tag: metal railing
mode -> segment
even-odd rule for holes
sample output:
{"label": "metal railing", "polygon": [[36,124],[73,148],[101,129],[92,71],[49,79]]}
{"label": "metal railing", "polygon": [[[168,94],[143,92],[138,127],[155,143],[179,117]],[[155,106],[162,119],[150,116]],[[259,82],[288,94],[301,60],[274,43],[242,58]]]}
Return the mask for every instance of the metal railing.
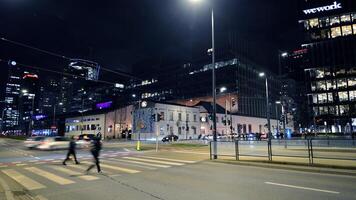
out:
{"label": "metal railing", "polygon": [[[246,140],[224,141],[216,141],[218,149],[217,154],[218,157],[229,157],[236,160],[242,160],[248,158],[254,158],[263,159],[267,161],[274,161],[274,159],[285,162],[292,162],[296,160],[299,162],[305,162],[310,165],[319,164],[325,164],[327,160],[334,162],[330,160],[345,162],[349,161],[348,165],[356,167],[356,141],[349,139],[318,139],[308,138],[310,139],[278,140],[272,140],[269,150],[268,140]],[[210,159],[213,158],[212,146],[214,142],[210,140]]]}

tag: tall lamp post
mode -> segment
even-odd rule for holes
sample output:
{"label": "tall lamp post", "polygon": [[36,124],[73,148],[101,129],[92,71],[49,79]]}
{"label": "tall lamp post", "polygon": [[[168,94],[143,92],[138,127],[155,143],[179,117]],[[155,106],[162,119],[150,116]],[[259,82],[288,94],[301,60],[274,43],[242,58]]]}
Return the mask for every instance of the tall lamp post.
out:
{"label": "tall lamp post", "polygon": [[[213,153],[213,158],[216,159],[217,159],[217,134],[216,109],[216,84],[215,65],[215,30],[214,25],[215,27],[214,17],[214,13],[213,4],[211,7],[211,26],[212,32],[211,34],[212,48],[208,50],[208,53],[211,53],[212,57],[212,86],[213,106]],[[203,0],[190,0],[191,2],[196,3],[197,3]]]}
{"label": "tall lamp post", "polygon": [[278,136],[280,131],[279,130],[279,118],[278,109],[277,105],[281,105],[281,101],[276,101],[275,104],[276,115],[277,121],[277,129],[276,127],[277,132],[277,136]]}
{"label": "tall lamp post", "polygon": [[271,162],[272,158],[271,140],[271,131],[270,114],[269,96],[268,79],[267,75],[263,72],[261,72],[260,74],[259,72],[259,77],[264,77],[265,79],[266,98],[266,113],[267,117],[268,135],[268,147],[269,159]]}

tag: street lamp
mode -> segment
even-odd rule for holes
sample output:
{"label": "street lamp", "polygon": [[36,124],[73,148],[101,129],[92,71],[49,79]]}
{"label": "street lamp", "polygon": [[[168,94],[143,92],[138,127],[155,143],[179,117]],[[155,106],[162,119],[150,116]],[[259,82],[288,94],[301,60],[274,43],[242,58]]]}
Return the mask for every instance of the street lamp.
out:
{"label": "street lamp", "polygon": [[275,107],[277,122],[277,127],[276,129],[277,133],[277,137],[279,134],[279,118],[277,105],[281,105],[281,101],[276,101],[275,104],[276,104]]}
{"label": "street lamp", "polygon": [[269,158],[270,162],[272,160],[272,156],[271,141],[271,131],[270,116],[269,99],[269,94],[268,83],[268,79],[267,75],[263,72],[260,72],[259,75],[260,78],[264,77],[265,79],[266,97],[266,113],[267,117],[268,135],[268,144]]}
{"label": "street lamp", "polygon": [[[212,57],[212,86],[213,106],[213,158],[216,159],[217,159],[217,133],[216,128],[217,130],[216,113],[216,84],[215,65],[215,30],[214,25],[215,27],[214,18],[214,10],[212,5],[211,8],[211,34],[212,48],[207,52],[211,53]],[[197,3],[199,2],[203,0],[189,0],[193,3]]]}

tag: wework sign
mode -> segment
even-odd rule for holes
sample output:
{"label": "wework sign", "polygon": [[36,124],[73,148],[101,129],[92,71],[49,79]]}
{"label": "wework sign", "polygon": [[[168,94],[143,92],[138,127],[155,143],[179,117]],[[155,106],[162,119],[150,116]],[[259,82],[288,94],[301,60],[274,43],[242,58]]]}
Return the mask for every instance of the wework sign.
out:
{"label": "wework sign", "polygon": [[309,9],[303,10],[304,14],[308,15],[309,14],[319,13],[321,12],[333,10],[341,9],[342,7],[341,3],[338,3],[336,0],[333,4],[325,6]]}

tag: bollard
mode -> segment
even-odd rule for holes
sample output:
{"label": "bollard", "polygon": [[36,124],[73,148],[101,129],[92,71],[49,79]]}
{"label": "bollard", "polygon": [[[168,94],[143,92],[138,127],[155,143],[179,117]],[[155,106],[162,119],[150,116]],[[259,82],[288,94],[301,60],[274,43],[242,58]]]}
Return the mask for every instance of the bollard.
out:
{"label": "bollard", "polygon": [[139,151],[141,150],[140,145],[140,141],[137,141],[136,150]]}
{"label": "bollard", "polygon": [[239,149],[238,142],[240,141],[236,140],[235,143],[235,152],[236,160],[239,160]]}

